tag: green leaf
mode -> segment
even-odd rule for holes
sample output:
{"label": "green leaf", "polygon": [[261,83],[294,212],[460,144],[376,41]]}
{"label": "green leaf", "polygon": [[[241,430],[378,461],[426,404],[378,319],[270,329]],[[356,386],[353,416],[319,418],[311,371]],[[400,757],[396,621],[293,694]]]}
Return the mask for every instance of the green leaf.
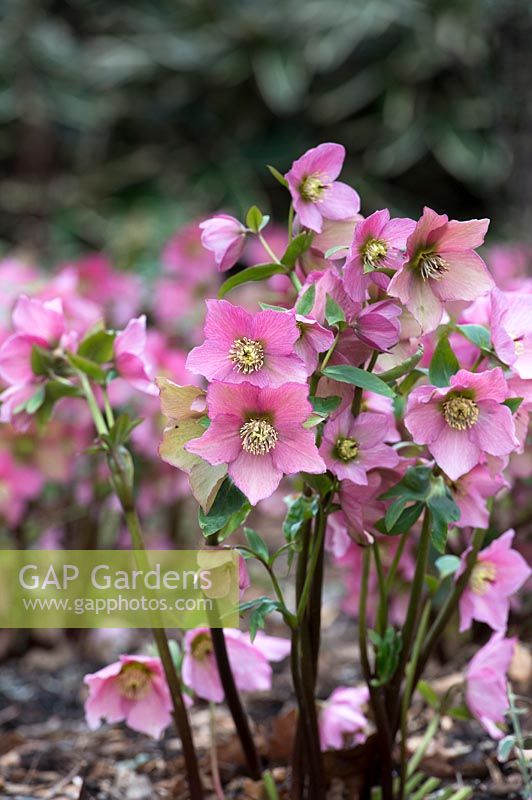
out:
{"label": "green leaf", "polygon": [[472,716],[468,708],[464,704],[459,706],[452,707],[446,710],[447,715],[454,719],[462,721],[466,721],[472,719]]}
{"label": "green leaf", "polygon": [[142,419],[131,419],[127,413],[125,413],[118,416],[115,421],[108,434],[101,437],[111,445],[115,445],[119,446],[127,443],[133,430],[142,422]]}
{"label": "green leaf", "polygon": [[509,398],[502,403],[510,409],[513,415],[518,410],[522,403],[524,399],[523,397],[518,397],[514,398]]}
{"label": "green leaf", "polygon": [[328,293],[326,296],[326,308],[325,313],[326,319],[329,325],[334,326],[341,322],[345,322],[345,314],[343,310]]}
{"label": "green leaf", "polygon": [[427,681],[421,680],[418,684],[417,689],[429,706],[435,709],[439,709],[440,705],[440,699],[437,693],[430,685]]}
{"label": "green leaf", "polygon": [[87,336],[81,343],[77,351],[77,355],[101,364],[112,360],[113,356],[113,345],[116,334],[112,332],[104,330],[100,330]]}
{"label": "green leaf", "polygon": [[296,262],[301,255],[308,250],[312,242],[313,236],[313,232],[304,232],[297,235],[290,243],[281,260],[282,264],[290,270],[294,267]]}
{"label": "green leaf", "polygon": [[230,291],[240,285],[250,282],[255,282],[264,280],[276,274],[286,274],[286,269],[280,264],[268,263],[247,267],[226,280],[219,289],[218,296],[221,299]]}
{"label": "green leaf", "polygon": [[269,562],[269,550],[267,544],[257,532],[249,528],[244,528],[244,533],[249,546],[257,556],[265,562]]}
{"label": "green leaf", "polygon": [[262,596],[246,602],[240,605],[240,612],[242,613],[248,610],[253,610],[250,619],[250,630],[249,630],[251,641],[253,641],[258,630],[265,628],[265,620],[268,614],[276,611],[280,611],[281,607],[279,602],[266,596]]}
{"label": "green leaf", "polygon": [[67,359],[74,368],[84,373],[96,381],[103,384],[106,378],[106,373],[99,364],[91,360],[77,354],[71,353],[67,353]]}
{"label": "green leaf", "polygon": [[264,216],[257,206],[252,206],[248,211],[246,217],[246,226],[254,233],[259,233],[269,221],[269,217],[264,217]]}
{"label": "green leaf", "polygon": [[331,257],[332,256],[341,251],[345,251],[349,250],[349,246],[347,245],[338,245],[332,247],[325,251],[324,256],[325,259],[330,259]]}
{"label": "green leaf", "polygon": [[445,555],[440,557],[435,561],[435,565],[442,579],[454,574],[460,566],[461,562],[460,558],[454,555]]}
{"label": "green leaf", "polygon": [[439,341],[434,352],[429,369],[429,377],[430,381],[434,386],[441,387],[448,386],[450,379],[460,368],[458,360],[452,349],[446,336],[442,336]]}
{"label": "green leaf", "polygon": [[392,536],[402,535],[411,529],[419,517],[423,510],[424,506],[423,502],[418,502],[405,508],[401,513],[391,528],[387,529],[385,520],[380,520],[375,524],[378,530],[385,535]]}
{"label": "green leaf", "polygon": [[297,315],[308,316],[314,305],[316,288],[315,283],[312,283],[305,291],[298,300],[295,307]]}
{"label": "green leaf", "polygon": [[394,382],[414,369],[423,356],[424,348],[422,344],[420,344],[415,353],[410,357],[393,368],[379,374],[380,379],[388,383]]}
{"label": "green leaf", "polygon": [[461,333],[471,342],[481,349],[485,350],[489,350],[491,345],[490,338],[490,333],[488,329],[481,325],[469,324],[458,325],[457,330]]}
{"label": "green leaf", "polygon": [[319,496],[313,495],[311,498],[301,494],[295,498],[290,497],[284,501],[288,503],[288,512],[283,524],[283,532],[288,543],[294,542],[306,521],[310,520],[317,514],[319,506]]}
{"label": "green leaf", "polygon": [[460,518],[460,510],[454,501],[449,489],[441,476],[432,479],[430,492],[427,498],[426,503],[432,515],[431,539],[433,545],[438,552],[444,553],[445,549],[448,529],[449,524],[456,521]]}
{"label": "green leaf", "polygon": [[331,490],[333,484],[330,477],[326,473],[320,474],[312,474],[302,472],[301,476],[305,483],[319,493],[324,494]]}
{"label": "green leaf", "polygon": [[499,740],[497,748],[497,759],[501,762],[507,761],[516,743],[516,737],[513,735],[508,735],[503,738]]}
{"label": "green leaf", "polygon": [[309,398],[314,412],[325,417],[327,416],[338,408],[342,401],[341,397],[334,394],[333,396],[323,397],[312,396]]}
{"label": "green leaf", "polygon": [[259,305],[262,310],[272,310],[280,312],[287,313],[287,309],[288,308],[277,305],[267,303],[263,302],[260,302]]}
{"label": "green leaf", "polygon": [[40,376],[49,374],[52,366],[52,357],[49,351],[34,344],[31,350],[31,365],[34,375]]}
{"label": "green leaf", "polygon": [[416,501],[421,500],[425,500],[429,492],[431,475],[431,471],[430,467],[420,466],[409,468],[401,480],[387,491],[381,495],[381,499],[391,499],[395,497],[404,497],[408,500]]}
{"label": "green leaf", "polygon": [[35,413],[42,405],[45,400],[46,392],[44,385],[40,385],[35,392],[27,401],[25,405],[25,409],[27,413],[31,415]]}
{"label": "green leaf", "polygon": [[400,632],[397,631],[390,625],[382,637],[371,630],[368,634],[375,648],[375,655],[376,679],[372,679],[372,685],[377,686],[381,686],[387,683],[396,671],[402,647],[402,638]]}
{"label": "green leaf", "polygon": [[348,365],[338,365],[325,368],[322,373],[324,376],[340,382],[347,383],[386,397],[394,399],[395,395],[394,391],[388,385],[375,375],[359,368]]}
{"label": "green leaf", "polygon": [[267,168],[275,179],[280,183],[283,187],[288,188],[288,181],[276,168],[271,165],[267,165]]}
{"label": "green leaf", "polygon": [[245,496],[234,484],[230,478],[225,478],[207,515],[200,507],[198,518],[199,525],[205,537],[218,533],[218,541],[222,541],[244,522],[251,509],[249,502]]}

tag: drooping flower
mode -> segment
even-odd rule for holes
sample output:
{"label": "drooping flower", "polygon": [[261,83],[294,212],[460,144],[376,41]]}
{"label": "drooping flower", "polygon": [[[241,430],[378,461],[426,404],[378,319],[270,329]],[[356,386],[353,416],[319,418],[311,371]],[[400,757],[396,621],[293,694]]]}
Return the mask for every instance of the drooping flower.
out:
{"label": "drooping flower", "polygon": [[454,482],[450,487],[453,498],[460,510],[460,519],[453,524],[458,527],[476,527],[484,529],[488,528],[490,515],[487,504],[488,498],[495,497],[502,488],[509,485],[502,474],[492,475],[486,465],[480,464]]}
{"label": "drooping flower", "polygon": [[318,720],[321,746],[321,750],[340,749],[348,745],[361,743],[366,737],[365,733],[368,721],[362,710],[369,700],[369,690],[365,687],[339,687],[333,691],[329,698],[320,704]]}
{"label": "drooping flower", "polygon": [[390,280],[388,275],[374,271],[380,268],[396,270],[402,266],[407,240],[415,228],[415,221],[407,218],[390,219],[389,209],[383,209],[373,213],[355,227],[354,236],[344,268],[344,281],[347,292],[354,301],[361,302],[365,300],[368,287],[372,281],[385,290]]}
{"label": "drooping flower", "polygon": [[220,214],[202,222],[199,226],[202,231],[201,240],[204,247],[213,253],[219,271],[226,271],[236,264],[244,248],[247,230],[236,218],[225,214]]}
{"label": "drooping flower", "polygon": [[407,253],[406,262],[394,276],[388,287],[388,293],[394,297],[398,297],[420,323],[425,333],[434,330],[441,320],[445,302],[457,300],[474,300],[493,288],[494,282],[483,261],[475,251],[483,242],[489,223],[487,219],[462,222],[448,219],[447,215],[440,215],[426,207],[407,243]]}
{"label": "drooping flower", "polygon": [[360,312],[353,323],[353,329],[357,338],[372,349],[383,351],[389,350],[399,342],[400,334],[400,326],[399,317],[401,313],[400,305],[391,300],[385,300],[366,305]]}
{"label": "drooping flower", "polygon": [[357,193],[348,185],[336,180],[342,168],[345,157],[345,149],[342,145],[333,143],[324,143],[309,150],[292,164],[291,170],[285,175],[295,210],[303,226],[318,233],[322,231],[323,219],[342,220],[352,217],[358,213],[360,206],[360,199]]}
{"label": "drooping flower", "polygon": [[207,313],[204,330],[205,343],[191,351],[187,360],[187,369],[208,379],[234,384],[246,382],[258,387],[279,386],[286,382],[306,382],[307,370],[303,362],[293,350],[300,333],[293,315],[271,310],[265,310],[252,314],[224,300],[207,300]]}
{"label": "drooping flower", "polygon": [[408,401],[405,424],[417,444],[426,444],[437,463],[452,480],[456,480],[479,464],[484,454],[495,456],[505,456],[517,448],[519,444],[515,434],[515,426],[510,409],[502,403],[509,395],[509,390],[501,369],[497,368],[478,373],[460,370],[450,380],[450,387],[421,386],[413,390]]}
{"label": "drooping flower", "polygon": [[341,480],[348,480],[356,484],[368,485],[367,472],[373,468],[382,467],[395,468],[399,462],[399,457],[394,449],[385,444],[389,426],[389,418],[384,414],[369,412],[363,412],[354,419],[349,408],[330,420],[325,425],[320,452],[328,468]]}
{"label": "drooping flower", "polygon": [[209,386],[207,400],[211,424],[201,438],[190,441],[185,447],[188,452],[199,456],[214,465],[228,463],[228,473],[240,490],[255,504],[273,494],[284,474],[293,474],[298,472],[321,473],[327,469],[317,449],[313,432],[302,425],[311,413],[306,384],[288,383],[278,388],[260,389],[246,382],[238,385],[214,383]]}
{"label": "drooping flower", "polygon": [[158,390],[151,376],[151,369],[146,357],[146,318],[144,314],[140,317],[130,320],[126,328],[117,335],[114,341],[114,356],[116,369],[120,376],[138,390],[154,396],[158,394]]}
{"label": "drooping flower", "polygon": [[84,681],[89,689],[89,695],[85,703],[85,712],[87,724],[91,730],[98,728],[102,719],[110,723],[124,721],[131,729],[144,733],[158,739],[171,721],[172,702],[160,659],[155,657],[122,655],[119,660],[96,672],[85,676]]}
{"label": "drooping flower", "polygon": [[376,532],[375,523],[384,516],[386,509],[385,503],[377,498],[388,488],[383,485],[382,475],[374,471],[367,476],[368,480],[367,485],[359,485],[347,480],[341,482],[339,492],[340,504],[344,514],[350,536],[359,543],[364,544],[371,543]]}
{"label": "drooping flower", "polygon": [[[252,643],[248,633],[233,629],[225,629],[224,633],[228,657],[237,688],[241,691],[267,691],[271,689],[272,681],[272,669],[269,662],[283,660],[290,651],[290,640],[269,636],[259,631]],[[182,670],[183,680],[199,697],[212,702],[223,702],[224,692],[217,667],[210,630],[206,628],[198,628],[186,632],[184,640],[185,651]]]}
{"label": "drooping flower", "polygon": [[485,646],[478,651],[470,662],[465,672],[466,682],[465,700],[470,710],[493,739],[500,739],[503,735],[502,731],[497,727],[497,723],[503,723],[506,710],[508,709],[508,699],[506,675],[512,659],[516,642],[515,638],[504,639],[504,632],[495,632]]}
{"label": "drooping flower", "polygon": [[532,294],[520,292],[503,293],[496,288],[491,295],[492,310],[491,319],[491,330],[493,345],[498,357],[506,364],[521,378],[525,380],[532,380]]}
{"label": "drooping flower", "polygon": [[302,359],[306,367],[308,374],[310,374],[316,369],[319,358],[319,354],[325,352],[330,348],[334,340],[334,333],[321,325],[314,319],[297,314],[296,313],[295,317],[299,333],[299,337],[294,345],[294,350],[298,356]]}
{"label": "drooping flower", "polygon": [[[510,598],[526,581],[532,572],[523,557],[516,551],[511,548],[515,532],[510,529],[479,553],[467,586],[460,599],[460,631],[465,631],[470,627],[473,619],[484,622],[497,631],[506,631],[510,606]],[[470,549],[467,549],[462,556],[462,567],[457,573],[457,577],[463,572]]]}

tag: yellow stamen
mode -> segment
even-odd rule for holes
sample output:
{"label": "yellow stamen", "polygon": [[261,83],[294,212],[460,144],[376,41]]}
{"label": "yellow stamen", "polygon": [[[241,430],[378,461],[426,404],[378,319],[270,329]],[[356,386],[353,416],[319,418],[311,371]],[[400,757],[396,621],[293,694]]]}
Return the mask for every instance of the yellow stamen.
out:
{"label": "yellow stamen", "polygon": [[245,336],[234,340],[229,353],[229,357],[236,369],[245,374],[249,374],[260,370],[264,364],[264,349],[261,341],[252,340]]}
{"label": "yellow stamen", "polygon": [[490,562],[477,562],[474,567],[470,577],[469,583],[473,592],[478,595],[483,595],[489,590],[491,583],[493,583],[496,577],[496,567],[494,563]]}
{"label": "yellow stamen", "polygon": [[120,692],[126,698],[130,700],[138,700],[145,696],[149,690],[152,679],[152,673],[150,669],[142,663],[136,662],[125,663],[118,676],[117,681]]}
{"label": "yellow stamen", "polygon": [[359,450],[359,444],[354,438],[339,438],[336,443],[335,447],[336,453],[339,459],[347,463],[353,460],[357,457]]}
{"label": "yellow stamen", "polygon": [[278,434],[274,427],[265,419],[251,419],[240,428],[240,435],[242,442],[242,446],[245,451],[254,455],[261,456],[270,452],[275,446],[278,439]]}
{"label": "yellow stamen", "polygon": [[317,202],[323,195],[327,185],[323,183],[322,178],[319,174],[315,174],[305,177],[299,186],[299,191],[302,198],[307,201],[312,202]]}
{"label": "yellow stamen", "polygon": [[479,415],[479,410],[477,404],[470,398],[459,396],[455,396],[443,402],[443,415],[447,424],[455,430],[466,430],[471,428],[478,421]]}

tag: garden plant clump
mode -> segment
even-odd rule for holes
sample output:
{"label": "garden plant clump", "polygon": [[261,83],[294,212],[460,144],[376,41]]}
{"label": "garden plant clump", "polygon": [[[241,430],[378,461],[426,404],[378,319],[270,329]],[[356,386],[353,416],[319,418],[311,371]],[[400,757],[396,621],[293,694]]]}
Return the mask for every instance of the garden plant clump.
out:
{"label": "garden plant clump", "polygon": [[[457,221],[426,207],[418,220],[394,217],[387,208],[362,217],[359,193],[339,179],[345,155],[343,146],[326,142],[304,153],[284,176],[271,166],[270,171],[287,192],[288,221],[283,229],[253,205],[243,221],[224,213],[190,224],[164,250],[165,271],[147,302],[135,277],[115,271],[102,256],[69,265],[48,281],[22,262],[2,262],[0,276],[11,288],[3,302],[0,337],[1,416],[7,446],[0,456],[0,511],[17,526],[46,480],[73,480],[77,502],[119,504],[125,527],[116,531],[123,545],[142,552],[153,536],[149,520],[176,497],[194,496],[205,547],[236,548],[240,555],[239,587],[245,631],[203,628],[188,631],[177,641],[156,625],[153,632],[158,654],[128,654],[87,677],[86,719],[90,729],[124,720],[131,729],[158,738],[174,722],[180,737],[191,799],[206,796],[189,718],[195,702],[228,703],[250,774],[272,799],[282,791],[295,800],[326,798],[329,783],[323,754],[339,749],[359,759],[362,797],[389,800],[430,797],[467,800],[472,788],[451,786],[439,794],[439,782],[418,769],[442,719],[474,720],[507,756],[518,751],[525,796],[530,797],[530,780],[507,673],[518,644],[508,630],[509,616],[530,573],[515,530],[500,527],[499,502],[513,492],[518,499],[527,473],[529,414],[532,407],[532,281],[513,272],[514,261],[498,252],[497,283],[481,254],[489,220]],[[297,713],[288,778],[279,788],[259,749],[240,694],[272,690],[272,664],[288,658]],[[355,618],[361,683],[337,686],[327,699],[318,698],[323,587],[330,567],[345,578],[343,610]],[[425,680],[426,668],[447,633],[470,635],[479,623],[483,634],[459,681],[440,695]],[[286,504],[281,546],[245,523],[256,505],[281,497]],[[432,710],[432,719],[416,752],[408,750],[409,715],[416,692]],[[54,453],[67,435],[73,443],[59,475],[51,476],[38,453]],[[251,597],[248,567],[264,570],[269,593]],[[284,637],[263,632],[270,619],[284,624]],[[38,443],[30,453],[21,447],[33,430]],[[160,442],[159,409],[167,420]],[[205,320],[198,304],[206,298]],[[92,458],[76,455],[88,447]]]}

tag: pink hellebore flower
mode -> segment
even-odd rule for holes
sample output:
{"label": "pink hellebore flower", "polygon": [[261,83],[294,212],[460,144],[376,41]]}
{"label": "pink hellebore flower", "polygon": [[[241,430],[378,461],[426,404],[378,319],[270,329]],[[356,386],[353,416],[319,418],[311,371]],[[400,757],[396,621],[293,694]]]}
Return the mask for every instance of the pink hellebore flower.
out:
{"label": "pink hellebore flower", "polygon": [[163,250],[161,259],[165,272],[181,279],[184,283],[194,286],[211,280],[214,272],[214,260],[212,254],[202,245],[200,225],[198,220],[189,223],[179,229],[166,243]]}
{"label": "pink hellebore flower", "polygon": [[205,324],[205,343],[191,351],[186,362],[187,369],[208,379],[234,384],[245,382],[258,387],[279,386],[288,381],[306,382],[307,370],[303,362],[293,351],[300,334],[294,317],[290,314],[268,310],[261,311],[253,314],[224,300],[207,300],[207,314]]}
{"label": "pink hellebore flower", "polygon": [[462,222],[447,219],[447,215],[440,215],[426,207],[407,243],[407,259],[405,264],[393,277],[388,287],[389,294],[400,299],[422,326],[424,333],[436,329],[443,315],[444,303],[456,300],[474,300],[494,288],[494,282],[483,261],[475,251],[483,242],[489,223],[487,219]]}
{"label": "pink hellebore flower", "polygon": [[214,383],[209,386],[207,400],[211,424],[202,437],[187,442],[185,449],[214,465],[228,463],[228,474],[253,505],[273,494],[283,475],[300,472],[323,473],[326,467],[316,448],[314,432],[302,426],[312,411],[307,398],[307,385],[288,383],[278,388],[260,389],[248,383],[237,385]]}
{"label": "pink hellebore flower", "polygon": [[388,275],[374,271],[380,268],[397,270],[403,265],[407,239],[412,233],[416,224],[413,220],[406,218],[391,219],[387,208],[375,212],[358,224],[354,232],[354,236],[344,268],[344,282],[346,290],[352,299],[362,303],[366,298],[368,286],[372,281],[385,290],[390,282]]}
{"label": "pink hellebore flower", "polygon": [[400,334],[400,324],[399,320],[402,310],[398,304],[390,300],[384,300],[364,306],[353,325],[354,332],[358,339],[373,349],[384,351],[389,350],[399,342]]}
{"label": "pink hellebore flower", "polygon": [[519,446],[515,433],[515,426],[510,409],[502,403],[509,395],[508,387],[500,367],[479,373],[460,370],[450,379],[450,387],[438,388],[428,385],[413,389],[409,399],[404,423],[417,444],[426,444],[437,463],[453,482],[481,462],[483,454],[498,456],[507,455]]}
{"label": "pink hellebore flower", "polygon": [[516,642],[516,638],[505,639],[503,632],[495,632],[485,646],[478,651],[469,664],[466,670],[466,687],[465,696],[467,705],[473,714],[493,739],[502,739],[503,734],[496,724],[504,722],[505,713],[508,708],[507,684],[506,675],[512,659]]}
{"label": "pink hellebore flower", "polygon": [[244,248],[247,230],[236,218],[225,214],[220,214],[202,222],[199,226],[202,231],[201,240],[204,247],[213,253],[219,271],[227,271],[236,264]]}
{"label": "pink hellebore flower", "polygon": [[130,320],[125,329],[116,336],[114,343],[114,353],[116,369],[120,376],[138,390],[154,396],[158,395],[158,390],[150,375],[150,367],[148,366],[145,352],[146,348],[146,318],[144,314],[140,317]]}
{"label": "pink hellebore flower", "polygon": [[22,517],[27,502],[38,495],[44,482],[44,478],[39,470],[35,468],[18,464],[7,450],[0,451],[0,517],[4,517],[8,524],[12,526],[16,525]]}
{"label": "pink hellebore flower", "polygon": [[368,721],[362,710],[369,700],[369,690],[365,687],[338,687],[321,706],[319,713],[319,727],[321,750],[340,749],[346,746],[346,737],[358,744],[365,740],[364,732],[367,727]]}
{"label": "pink hellebore flower", "polygon": [[345,149],[341,144],[325,143],[309,150],[292,164],[291,170],[285,175],[295,210],[303,226],[318,233],[322,231],[323,219],[340,220],[348,219],[358,213],[360,206],[360,197],[350,186],[336,180],[342,168],[345,157]]}
{"label": "pink hellebore flower", "polygon": [[504,293],[497,289],[492,292],[492,313],[491,320],[493,345],[498,357],[506,364],[510,365],[513,371],[521,378],[525,380],[532,380],[532,294],[518,292]]}
{"label": "pink hellebore flower", "polygon": [[348,480],[354,483],[364,485],[368,484],[367,472],[372,469],[385,467],[394,468],[399,464],[399,457],[394,449],[385,444],[389,427],[389,418],[384,414],[369,412],[363,412],[354,419],[349,408],[330,420],[325,425],[320,452],[328,468],[341,480]]}
{"label": "pink hellebore flower", "polygon": [[451,487],[453,498],[460,510],[460,519],[453,524],[461,528],[467,527],[488,528],[490,515],[487,505],[487,500],[496,496],[503,487],[509,486],[502,474],[492,475],[486,465],[480,464],[454,482]]}
{"label": "pink hellebore flower", "polygon": [[122,655],[117,662],[111,664],[95,673],[86,675],[84,681],[89,688],[89,695],[85,704],[85,713],[88,726],[92,730],[98,728],[102,719],[110,723],[124,721],[131,729],[144,733],[158,739],[171,721],[172,702],[160,659],[155,657]]}
{"label": "pink hellebore flower", "polygon": [[[272,681],[272,669],[269,662],[283,660],[290,651],[290,641],[286,639],[271,637],[259,631],[253,643],[247,633],[234,629],[225,629],[224,633],[228,656],[237,688],[241,691],[267,691],[271,689]],[[209,628],[199,628],[186,632],[184,640],[185,653],[182,668],[183,682],[200,697],[211,702],[223,702],[224,694],[217,667]]]}
{"label": "pink hellebore flower", "polygon": [[[532,572],[523,557],[511,547],[515,532],[510,529],[480,552],[470,577],[468,585],[460,599],[460,632],[465,631],[470,627],[473,619],[486,623],[495,631],[506,631],[510,606],[510,598],[526,581]],[[463,573],[470,548],[462,556],[462,566],[456,577]]]}
{"label": "pink hellebore flower", "polygon": [[331,346],[335,338],[333,333],[318,323],[317,320],[296,314],[295,317],[300,336],[294,345],[294,352],[302,359],[305,364],[306,369],[309,375],[316,369],[319,359],[319,354],[327,351]]}

